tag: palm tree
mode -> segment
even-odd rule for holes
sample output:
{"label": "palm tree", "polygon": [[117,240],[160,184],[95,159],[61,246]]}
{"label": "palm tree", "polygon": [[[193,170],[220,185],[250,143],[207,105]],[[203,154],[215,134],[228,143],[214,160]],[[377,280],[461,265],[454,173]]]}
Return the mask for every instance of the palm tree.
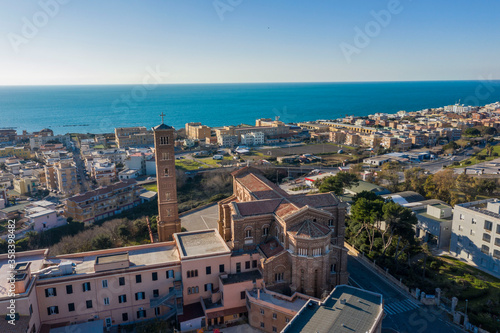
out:
{"label": "palm tree", "polygon": [[489,142],[486,146],[486,151],[488,156],[491,157],[493,153],[493,147]]}

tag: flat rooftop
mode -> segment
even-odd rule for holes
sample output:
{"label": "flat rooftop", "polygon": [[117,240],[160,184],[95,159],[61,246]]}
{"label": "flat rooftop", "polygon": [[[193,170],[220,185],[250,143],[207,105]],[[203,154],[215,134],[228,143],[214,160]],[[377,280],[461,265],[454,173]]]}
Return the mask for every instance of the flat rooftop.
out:
{"label": "flat rooftop", "polygon": [[226,278],[221,278],[222,283],[225,285],[238,283],[246,281],[255,281],[258,279],[263,279],[261,274],[258,270],[254,270],[252,271],[245,272],[233,274],[228,274]]}
{"label": "flat rooftop", "polygon": [[420,216],[425,218],[428,219],[438,222],[442,223],[446,222],[447,223],[451,223],[453,219],[452,216],[451,216],[447,218],[439,218],[426,213],[418,213],[417,216],[418,217]]}
{"label": "flat rooftop", "polygon": [[231,252],[223,240],[215,229],[206,230],[178,233],[174,235],[178,245],[181,258],[203,256],[221,253],[229,253]]}
{"label": "flat rooftop", "polygon": [[260,290],[260,294],[259,296],[257,290],[250,290],[248,292],[251,297],[256,298],[260,297],[259,299],[277,306],[288,309],[298,312],[307,302],[307,300],[300,298],[296,297],[293,301],[289,301],[285,299],[281,298],[265,292],[264,290]]}
{"label": "flat rooftop", "polygon": [[[378,319],[382,320],[383,310],[383,306],[382,295],[349,286],[344,285],[337,286],[325,301],[321,303],[309,301],[307,305],[301,309],[289,324],[285,328],[283,332],[287,333],[294,332],[314,332],[323,333],[327,332],[336,333],[371,332],[371,329]],[[345,300],[345,304],[342,304],[341,300]]]}
{"label": "flat rooftop", "polygon": [[[31,272],[40,270],[43,264],[45,256],[45,250],[36,250],[30,251],[20,252],[16,253],[16,260],[17,264],[16,267],[20,270],[26,269],[28,263],[32,263],[30,267]],[[0,299],[8,296],[8,278],[10,275],[10,266],[8,263],[8,254],[0,255]]]}
{"label": "flat rooftop", "polygon": [[[104,250],[64,255],[46,259],[50,263],[56,265],[62,262],[70,262],[75,264],[75,275],[86,274],[90,274],[94,273],[94,267],[98,259],[98,264],[102,264],[116,262],[124,260],[127,254],[124,251],[128,252],[128,257],[130,264],[129,268],[161,264],[174,263],[180,261],[177,248],[173,243],[168,244],[162,243],[155,243],[144,245],[118,248],[111,250]],[[60,276],[47,276],[42,279],[57,278],[63,278],[69,275],[62,275]],[[37,270],[32,269],[32,272]],[[157,244],[163,244],[160,246]]]}
{"label": "flat rooftop", "polygon": [[119,253],[107,255],[97,256],[96,259],[95,263],[98,264],[104,264],[117,262],[124,261],[128,261],[129,257],[127,252],[121,252],[123,253]]}

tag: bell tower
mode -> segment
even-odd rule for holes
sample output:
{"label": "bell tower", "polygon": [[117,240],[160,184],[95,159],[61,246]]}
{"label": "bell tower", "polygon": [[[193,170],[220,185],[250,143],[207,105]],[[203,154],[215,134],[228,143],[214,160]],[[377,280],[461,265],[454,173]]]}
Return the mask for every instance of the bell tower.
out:
{"label": "bell tower", "polygon": [[178,209],[176,185],[176,177],[174,147],[174,128],[165,124],[163,119],[165,115],[162,112],[161,116],[162,120],[161,124],[153,128],[156,164],[156,170],[158,197],[158,220],[157,224],[159,239],[160,242],[173,240],[173,234],[181,231],[181,222],[178,215]]}

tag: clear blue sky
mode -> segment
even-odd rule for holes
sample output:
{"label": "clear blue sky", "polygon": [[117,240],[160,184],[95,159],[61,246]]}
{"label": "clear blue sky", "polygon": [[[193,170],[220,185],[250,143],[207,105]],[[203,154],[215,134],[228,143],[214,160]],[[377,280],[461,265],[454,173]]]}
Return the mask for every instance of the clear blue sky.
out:
{"label": "clear blue sky", "polygon": [[[59,12],[45,22],[39,1],[0,0],[0,85],[35,84],[117,84],[140,83],[146,75],[148,66],[171,74],[162,78],[162,83],[279,82],[438,80],[474,80],[484,77],[500,78],[500,20],[500,0],[469,1],[400,0],[399,13],[392,15],[389,23],[379,31],[347,61],[340,46],[349,44],[355,47],[355,28],[365,29],[366,24],[375,21],[370,11],[386,10],[391,1],[365,0],[320,0],[316,1],[282,0],[217,0],[233,9],[219,16],[212,0],[72,0],[59,6]],[[35,34],[23,34],[24,18],[33,24],[35,15],[40,26]],[[19,43],[15,52],[13,40]],[[59,0],[40,0],[47,3]]]}

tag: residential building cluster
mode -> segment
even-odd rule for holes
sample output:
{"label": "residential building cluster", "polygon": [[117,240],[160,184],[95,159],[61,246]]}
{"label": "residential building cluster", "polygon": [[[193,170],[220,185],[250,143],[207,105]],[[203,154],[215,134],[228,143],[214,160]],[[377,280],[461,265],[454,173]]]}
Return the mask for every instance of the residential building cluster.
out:
{"label": "residential building cluster", "polygon": [[90,224],[105,218],[113,216],[120,213],[125,210],[132,208],[140,203],[140,189],[136,184],[135,179],[128,179],[107,186],[99,187],[98,189],[90,191],[67,198],[64,203],[65,213],[67,217],[71,217],[73,220]]}

